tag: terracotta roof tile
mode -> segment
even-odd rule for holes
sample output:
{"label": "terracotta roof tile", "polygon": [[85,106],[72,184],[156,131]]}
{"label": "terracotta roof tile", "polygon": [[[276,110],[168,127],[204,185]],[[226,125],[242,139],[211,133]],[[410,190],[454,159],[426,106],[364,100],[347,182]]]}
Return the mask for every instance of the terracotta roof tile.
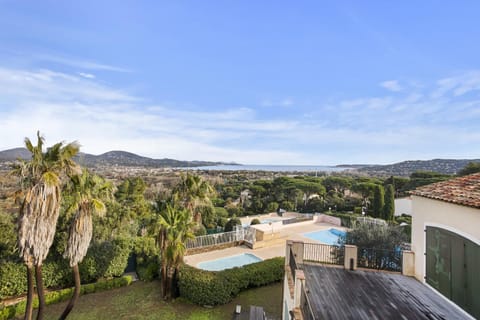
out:
{"label": "terracotta roof tile", "polygon": [[471,207],[480,208],[480,173],[476,173],[470,175],[436,183],[420,187],[410,193],[411,194],[424,197],[448,202]]}

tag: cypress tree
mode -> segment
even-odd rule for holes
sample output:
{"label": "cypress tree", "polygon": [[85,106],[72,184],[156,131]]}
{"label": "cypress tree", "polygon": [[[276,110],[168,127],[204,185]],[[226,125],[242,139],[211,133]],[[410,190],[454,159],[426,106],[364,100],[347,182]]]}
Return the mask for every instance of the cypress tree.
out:
{"label": "cypress tree", "polygon": [[379,185],[378,184],[375,188],[374,192],[373,203],[373,217],[378,218],[382,218],[383,214],[384,200],[384,190],[383,186]]}
{"label": "cypress tree", "polygon": [[383,215],[383,219],[389,221],[393,220],[394,216],[395,207],[394,204],[394,192],[395,194],[394,188],[392,184],[388,184],[385,189],[384,202]]}

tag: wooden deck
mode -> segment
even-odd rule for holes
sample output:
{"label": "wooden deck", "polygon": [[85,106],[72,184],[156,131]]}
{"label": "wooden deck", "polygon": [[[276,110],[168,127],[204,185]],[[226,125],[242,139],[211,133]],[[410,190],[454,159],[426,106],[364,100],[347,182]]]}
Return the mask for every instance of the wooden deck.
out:
{"label": "wooden deck", "polygon": [[315,319],[430,319],[470,319],[466,315],[457,309],[425,285],[413,278],[392,273],[360,270],[352,271],[322,265],[304,264],[306,287],[309,291],[307,295],[315,315]]}

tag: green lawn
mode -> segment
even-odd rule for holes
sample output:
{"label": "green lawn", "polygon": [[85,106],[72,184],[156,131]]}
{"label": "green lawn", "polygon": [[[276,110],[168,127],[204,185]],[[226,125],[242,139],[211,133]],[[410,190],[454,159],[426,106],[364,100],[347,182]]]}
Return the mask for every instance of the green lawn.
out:
{"label": "green lawn", "polygon": [[[168,303],[161,300],[158,280],[153,282],[136,282],[129,286],[108,291],[81,296],[69,317],[73,320],[88,319],[158,319],[173,320],[177,319],[188,320],[220,320],[231,319],[236,305],[240,304],[243,308],[247,308],[251,305],[263,306],[269,318],[281,319],[282,283],[275,284],[260,288],[252,289],[243,292],[236,298],[228,304],[211,308],[207,308],[191,304],[181,299]],[[46,319],[57,319],[68,302],[47,306]]]}

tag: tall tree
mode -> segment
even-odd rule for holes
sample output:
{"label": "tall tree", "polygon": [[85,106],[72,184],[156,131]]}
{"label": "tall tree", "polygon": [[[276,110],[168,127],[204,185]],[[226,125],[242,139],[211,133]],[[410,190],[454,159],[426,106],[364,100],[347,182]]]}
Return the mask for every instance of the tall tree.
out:
{"label": "tall tree", "polygon": [[195,224],[192,220],[192,216],[186,209],[177,207],[173,204],[167,204],[165,210],[160,211],[159,222],[160,229],[158,235],[158,242],[160,250],[161,260],[161,281],[163,298],[168,301],[172,296],[173,282],[179,266],[183,261],[183,257],[186,250],[186,241],[194,236],[192,229]]}
{"label": "tall tree", "polygon": [[480,172],[480,162],[470,162],[456,174],[459,176],[463,176],[475,173]]}
{"label": "tall tree", "polygon": [[197,210],[200,206],[212,206],[210,198],[215,194],[214,188],[206,181],[199,176],[187,173],[186,175],[182,175],[180,182],[173,190],[174,202],[179,203],[193,215],[194,221],[198,224],[202,223],[201,211]]}
{"label": "tall tree", "polygon": [[395,191],[393,186],[392,184],[388,184],[385,188],[384,200],[383,215],[383,219],[389,221],[393,220],[394,216],[395,207],[394,198]]}
{"label": "tall tree", "polygon": [[384,200],[384,190],[383,186],[377,184],[374,190],[373,203],[373,216],[376,218],[381,218],[383,214]]}
{"label": "tall tree", "polygon": [[25,145],[31,154],[31,160],[23,160],[15,166],[13,173],[21,177],[21,188],[20,199],[21,203],[18,222],[18,244],[20,255],[27,267],[28,292],[25,319],[31,319],[33,306],[33,273],[35,269],[36,284],[39,304],[37,319],[43,319],[45,303],[42,274],[42,264],[48,253],[53,241],[60,208],[62,179],[65,174],[73,175],[78,173],[78,167],[71,158],[79,152],[79,145],[75,142],[65,145],[61,142],[54,145],[43,152],[44,138],[37,131],[37,146],[33,145],[29,138],[25,138]]}
{"label": "tall tree", "polygon": [[352,187],[352,191],[353,191],[362,195],[363,201],[362,200],[363,204],[367,209],[370,203],[369,200],[370,196],[374,193],[377,184],[376,184],[372,182],[361,182],[354,184]]}
{"label": "tall tree", "polygon": [[103,215],[106,209],[103,200],[107,200],[113,198],[113,185],[109,182],[107,182],[98,176],[91,175],[85,168],[81,175],[73,176],[66,190],[70,195],[72,199],[71,204],[67,211],[74,214],[70,229],[66,250],[64,256],[69,259],[69,263],[72,268],[75,285],[74,293],[72,297],[61,316],[60,319],[66,319],[73,308],[80,294],[80,275],[78,265],[86,255],[92,236],[93,228],[92,215],[95,214]]}

